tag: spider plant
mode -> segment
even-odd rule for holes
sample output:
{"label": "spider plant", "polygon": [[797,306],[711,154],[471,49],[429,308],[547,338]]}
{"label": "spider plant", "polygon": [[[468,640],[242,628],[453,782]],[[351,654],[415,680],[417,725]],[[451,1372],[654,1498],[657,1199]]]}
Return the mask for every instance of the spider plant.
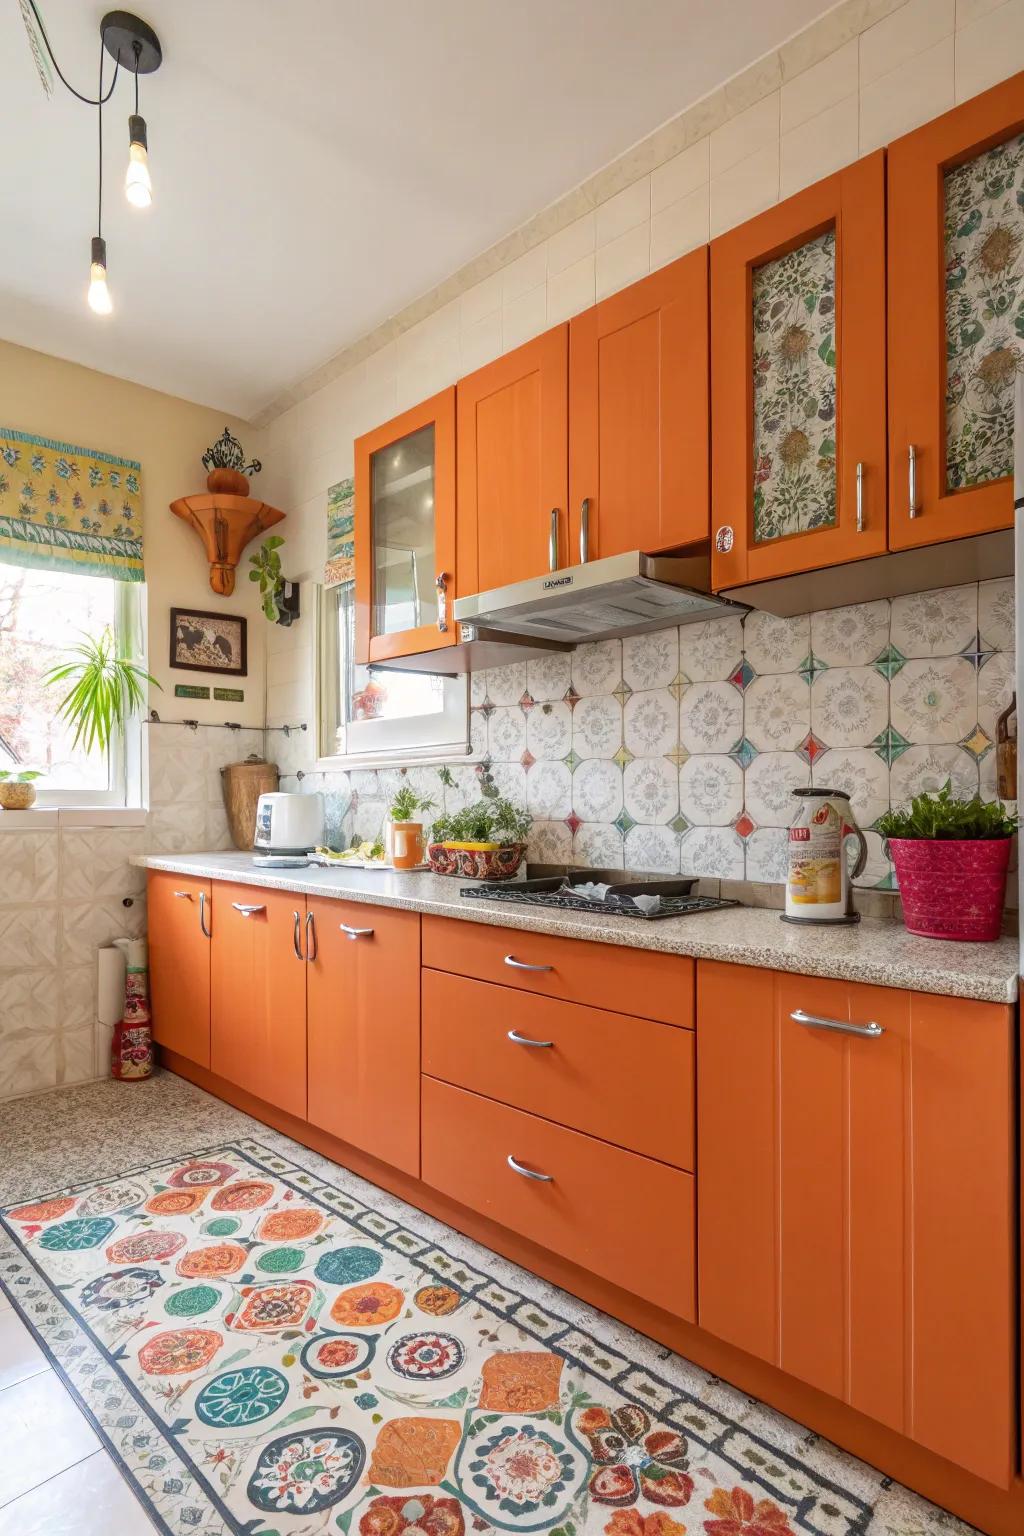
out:
{"label": "spider plant", "polygon": [[68,648],[64,660],[45,674],[44,682],[48,687],[69,683],[70,687],[58,705],[57,715],[74,728],[73,747],[83,744],[87,753],[97,748],[102,752],[108,751],[111,741],[123,734],[128,720],[141,713],[145,705],[144,682],[160,688],[156,679],[135,662],[117,654],[113,633],[106,627],[99,636],[83,634],[80,642]]}

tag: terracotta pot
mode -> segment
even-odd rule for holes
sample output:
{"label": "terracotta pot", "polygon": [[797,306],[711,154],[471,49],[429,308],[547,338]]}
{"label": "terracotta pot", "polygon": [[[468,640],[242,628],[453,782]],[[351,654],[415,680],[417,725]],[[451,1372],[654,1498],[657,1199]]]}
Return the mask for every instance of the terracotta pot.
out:
{"label": "terracotta pot", "polygon": [[10,810],[22,810],[30,808],[36,800],[36,789],[34,783],[18,781],[0,781],[0,808]]}
{"label": "terracotta pot", "polygon": [[931,938],[964,941],[992,941],[1000,937],[1011,838],[984,840],[889,839],[907,931]]}
{"label": "terracotta pot", "polygon": [[500,880],[513,878],[518,871],[526,852],[526,843],[505,845],[478,843],[459,843],[448,842],[431,844],[426,851],[432,872],[468,879]]}
{"label": "terracotta pot", "polygon": [[228,468],[216,468],[208,472],[207,479],[207,489],[214,494],[226,494],[242,496],[248,496],[249,490],[249,479],[240,471]]}

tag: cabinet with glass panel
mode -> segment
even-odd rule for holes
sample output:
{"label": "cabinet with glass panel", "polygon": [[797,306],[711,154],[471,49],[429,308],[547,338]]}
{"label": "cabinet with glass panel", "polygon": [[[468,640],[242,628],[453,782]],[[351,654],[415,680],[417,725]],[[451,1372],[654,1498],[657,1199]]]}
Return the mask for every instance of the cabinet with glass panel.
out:
{"label": "cabinet with glass panel", "polygon": [[886,549],[885,161],[881,150],[796,195],[711,242],[712,537],[713,582],[716,589],[825,567],[881,553]]}
{"label": "cabinet with glass panel", "polygon": [[355,441],[355,659],[363,664],[443,648],[456,639],[451,607],[454,594],[456,543],[455,450],[455,391],[453,386]]}
{"label": "cabinet with glass panel", "polygon": [[890,145],[888,162],[889,282],[890,546],[904,548],[1010,527],[1013,517],[1013,434],[1015,381],[1024,353],[1024,77],[1018,74]]}

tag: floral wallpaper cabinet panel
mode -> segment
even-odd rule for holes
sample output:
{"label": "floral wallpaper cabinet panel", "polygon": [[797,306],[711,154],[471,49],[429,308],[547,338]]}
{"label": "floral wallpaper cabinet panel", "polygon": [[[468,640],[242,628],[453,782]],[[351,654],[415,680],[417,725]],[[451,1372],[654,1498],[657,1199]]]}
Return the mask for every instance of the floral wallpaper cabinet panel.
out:
{"label": "floral wallpaper cabinet panel", "polygon": [[792,197],[711,243],[712,520],[713,582],[720,589],[875,555],[886,549],[885,294],[885,161],[881,150]]}
{"label": "floral wallpaper cabinet panel", "polygon": [[1013,385],[1024,354],[1024,77],[1017,75],[897,141],[888,151],[890,545],[903,548],[1010,527],[1012,520]]}

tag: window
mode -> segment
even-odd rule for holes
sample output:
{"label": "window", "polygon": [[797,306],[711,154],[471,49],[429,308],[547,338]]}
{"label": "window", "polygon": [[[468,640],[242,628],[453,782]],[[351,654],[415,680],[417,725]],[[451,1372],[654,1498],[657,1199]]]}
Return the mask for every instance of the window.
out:
{"label": "window", "polygon": [[344,758],[358,762],[385,760],[395,762],[418,758],[430,758],[468,752],[468,683],[466,677],[451,678],[360,666],[354,663],[354,588],[351,582],[320,590],[319,657],[320,728],[319,754],[322,759]]}
{"label": "window", "polygon": [[109,755],[72,746],[74,730],[58,717],[57,707],[68,686],[46,686],[44,676],[84,634],[97,635],[107,627],[113,631],[122,654],[141,654],[141,583],[123,583],[110,578],[0,563],[0,770],[36,769],[44,775],[36,784],[40,805],[125,805],[139,778],[140,729],[137,723],[128,740],[112,744]]}

